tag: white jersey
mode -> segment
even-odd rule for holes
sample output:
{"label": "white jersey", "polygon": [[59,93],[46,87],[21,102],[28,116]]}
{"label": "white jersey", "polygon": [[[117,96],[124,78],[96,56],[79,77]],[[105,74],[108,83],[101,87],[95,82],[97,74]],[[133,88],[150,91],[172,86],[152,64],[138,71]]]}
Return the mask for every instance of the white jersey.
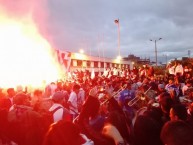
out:
{"label": "white jersey", "polygon": [[[73,91],[70,94],[68,101],[71,102],[72,106],[69,107],[70,110],[70,114],[75,114],[78,113],[78,104],[77,104],[78,103],[77,101],[78,101],[77,94]],[[73,106],[73,107],[72,107]]]}
{"label": "white jersey", "polygon": [[177,65],[175,69],[175,76],[177,73],[181,73],[179,74],[183,75],[183,69],[182,65]]}
{"label": "white jersey", "polygon": [[173,66],[168,69],[169,73],[169,74],[174,75],[175,73],[175,66]]}
{"label": "white jersey", "polygon": [[54,111],[53,118],[54,122],[56,122],[63,119],[63,117],[64,109],[62,105],[57,103],[54,103],[49,110],[50,111],[52,111],[58,107],[62,107],[59,109],[55,112]]}

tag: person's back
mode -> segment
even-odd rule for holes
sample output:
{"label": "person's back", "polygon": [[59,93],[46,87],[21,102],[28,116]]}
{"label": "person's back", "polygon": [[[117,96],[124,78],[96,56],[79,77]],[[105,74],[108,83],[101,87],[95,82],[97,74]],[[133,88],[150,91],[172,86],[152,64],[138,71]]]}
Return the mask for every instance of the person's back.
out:
{"label": "person's back", "polygon": [[182,104],[174,104],[170,110],[170,120],[178,120],[187,121],[187,117],[188,117],[186,106]]}
{"label": "person's back", "polygon": [[193,137],[193,131],[191,127],[183,121],[179,121],[180,120],[176,121],[170,121],[165,124],[162,129],[161,134],[161,139],[164,144],[171,145],[193,145],[193,140],[192,135]]}
{"label": "person's back", "polygon": [[78,95],[80,87],[78,84],[75,84],[72,89],[74,90],[70,93],[70,95],[68,101],[69,108],[72,119],[72,120],[75,119],[75,118],[78,114],[79,113],[78,110],[78,101],[77,103],[78,99]]}
{"label": "person's back", "polygon": [[187,122],[192,128],[193,130],[193,103],[191,103],[188,108],[187,113],[188,111]]}
{"label": "person's back", "polygon": [[160,131],[160,126],[159,122],[154,119],[150,117],[145,115],[140,115],[142,116],[138,116],[135,122],[134,127],[134,145],[161,145],[161,140],[159,139]]}
{"label": "person's back", "polygon": [[14,106],[12,106],[12,108],[8,113],[8,118],[7,116],[9,126],[7,127],[8,137],[9,137],[11,141],[13,141],[19,145],[39,145],[42,143],[43,135],[43,128],[41,120],[41,116],[31,108],[32,107],[27,106],[27,95],[26,95],[22,93],[18,93],[14,98]]}
{"label": "person's back", "polygon": [[51,125],[50,128],[47,133],[44,139],[43,145],[84,145],[94,145],[93,141],[87,138],[85,135],[81,134],[80,130],[79,130],[78,126],[77,126],[71,122],[67,122],[63,120],[61,120],[56,123]]}
{"label": "person's back", "polygon": [[62,91],[57,91],[59,92],[55,92],[52,96],[51,99],[52,97],[53,104],[49,109],[50,112],[53,112],[53,121],[55,122],[63,119],[68,120],[70,119],[70,115],[68,110],[62,105],[65,99],[65,97]]}
{"label": "person's back", "polygon": [[41,122],[41,116],[36,112],[32,110],[32,108],[25,106],[18,106],[8,113],[8,117],[9,129],[8,128],[10,138],[15,142],[20,145],[27,145],[25,144],[32,145],[36,145],[41,144],[41,140],[43,135],[43,130]]}

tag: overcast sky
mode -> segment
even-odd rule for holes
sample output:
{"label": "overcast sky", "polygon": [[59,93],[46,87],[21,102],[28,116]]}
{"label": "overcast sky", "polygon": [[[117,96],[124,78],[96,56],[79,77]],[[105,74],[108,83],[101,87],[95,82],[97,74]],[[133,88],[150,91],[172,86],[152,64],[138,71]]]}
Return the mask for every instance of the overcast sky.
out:
{"label": "overcast sky", "polygon": [[[43,0],[45,5],[37,5],[39,6],[37,15],[41,13],[39,20],[43,19],[44,23],[40,25],[42,30],[46,35],[47,38],[55,48],[68,51],[77,52],[81,49],[85,49],[85,53],[90,54],[95,56],[99,55],[98,50],[100,51],[100,55],[102,56],[104,51],[104,57],[115,58],[118,54],[118,28],[114,21],[115,19],[119,19],[120,29],[120,52],[123,57],[133,54],[142,58],[151,58],[151,60],[155,60],[155,43],[149,40],[157,40],[162,37],[161,41],[157,41],[158,61],[166,62],[166,54],[168,59],[175,58],[184,56],[188,56],[188,50],[191,50],[191,56],[193,56],[193,0],[46,0],[48,1]],[[26,1],[21,0],[22,1],[26,3]]]}

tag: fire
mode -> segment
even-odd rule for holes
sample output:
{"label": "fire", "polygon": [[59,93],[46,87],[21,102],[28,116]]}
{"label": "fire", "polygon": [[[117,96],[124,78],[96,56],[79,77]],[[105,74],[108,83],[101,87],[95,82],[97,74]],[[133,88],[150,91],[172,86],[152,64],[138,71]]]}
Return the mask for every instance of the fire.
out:
{"label": "fire", "polygon": [[26,86],[31,85],[29,86],[37,87],[41,86],[44,81],[48,82],[55,81],[61,78],[61,69],[54,56],[53,55],[53,50],[47,40],[43,38],[37,30],[36,26],[30,18],[22,19],[21,20],[10,18],[4,14],[4,15],[0,14],[0,68],[1,66],[0,72],[0,87],[15,87],[19,85]]}

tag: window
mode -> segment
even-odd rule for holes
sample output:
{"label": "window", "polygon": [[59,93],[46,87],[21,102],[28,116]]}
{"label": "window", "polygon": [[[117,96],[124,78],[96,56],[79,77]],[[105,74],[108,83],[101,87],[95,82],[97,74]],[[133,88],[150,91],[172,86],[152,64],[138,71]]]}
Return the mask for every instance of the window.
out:
{"label": "window", "polygon": [[82,60],[77,60],[77,65],[78,67],[82,67]]}
{"label": "window", "polygon": [[87,63],[87,67],[91,67],[91,62],[89,61],[85,62]]}
{"label": "window", "polygon": [[98,68],[98,61],[94,61],[94,67],[97,68]]}
{"label": "window", "polygon": [[104,62],[100,62],[101,64],[101,68],[104,68]]}
{"label": "window", "polygon": [[106,63],[106,67],[109,68],[110,67],[110,63]]}

